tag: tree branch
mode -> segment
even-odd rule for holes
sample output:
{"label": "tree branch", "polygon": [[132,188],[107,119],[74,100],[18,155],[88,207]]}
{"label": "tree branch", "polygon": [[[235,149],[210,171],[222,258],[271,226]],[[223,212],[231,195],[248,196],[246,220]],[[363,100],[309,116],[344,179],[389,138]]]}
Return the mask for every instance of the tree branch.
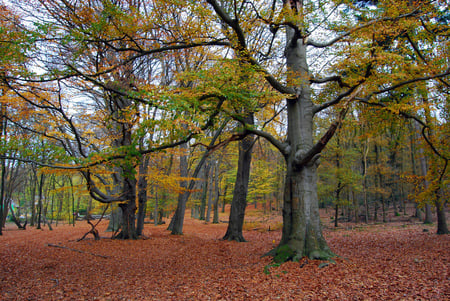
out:
{"label": "tree branch", "polygon": [[285,156],[289,155],[291,149],[289,144],[281,142],[269,133],[267,132],[251,128],[246,128],[246,132],[247,131],[256,135],[264,138],[267,140],[274,146]]}
{"label": "tree branch", "polygon": [[359,86],[353,93],[353,95],[348,98],[343,105],[343,107],[339,113],[338,117],[330,126],[327,131],[319,140],[309,151],[305,152],[301,150],[298,150],[295,155],[295,160],[294,162],[297,168],[301,168],[312,161],[315,161],[318,157],[320,153],[325,147],[329,141],[334,135],[337,129],[342,123],[348,111],[349,105],[351,101],[353,101],[360,92],[363,86]]}
{"label": "tree branch", "polygon": [[343,100],[341,99],[343,99],[351,94],[359,87],[360,87],[363,82],[361,82],[351,87],[346,91],[340,94],[334,99],[330,101],[324,103],[320,105],[316,105],[313,110],[314,115],[315,114],[329,107],[337,104]]}
{"label": "tree branch", "polygon": [[261,66],[255,58],[251,56],[249,51],[247,48],[247,44],[245,39],[245,35],[237,19],[232,19],[219,4],[216,0],[206,0],[213,8],[222,21],[224,21],[227,25],[231,27],[236,35],[238,44],[236,45],[231,45],[232,48],[238,52],[240,57],[245,61],[249,62],[252,66],[256,67],[256,70],[263,73],[267,81],[273,88],[281,93],[295,95],[295,90],[285,86],[273,77],[266,69]]}
{"label": "tree branch", "polygon": [[325,42],[322,43],[313,41],[309,39],[307,39],[307,41],[306,45],[311,46],[318,48],[323,48],[331,46],[336,43],[355,32],[375,24],[379,22],[390,21],[395,21],[403,18],[407,18],[415,15],[418,13],[418,9],[415,9],[415,10],[407,14],[405,14],[398,16],[394,18],[390,17],[386,17],[372,20],[366,23],[359,26],[353,28],[329,41]]}

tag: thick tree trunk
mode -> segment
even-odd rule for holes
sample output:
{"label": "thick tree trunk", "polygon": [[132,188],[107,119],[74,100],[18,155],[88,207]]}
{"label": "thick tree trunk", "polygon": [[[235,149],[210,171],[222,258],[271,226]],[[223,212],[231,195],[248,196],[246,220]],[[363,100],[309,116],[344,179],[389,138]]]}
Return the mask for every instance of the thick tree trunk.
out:
{"label": "thick tree trunk", "polygon": [[121,232],[114,238],[123,239],[137,239],[138,235],[136,229],[136,186],[137,182],[135,178],[130,173],[130,177],[124,178],[124,186],[123,190],[127,195],[127,202],[119,204],[119,206],[122,210],[122,227]]}
{"label": "thick tree trunk", "polygon": [[283,214],[283,229],[281,242],[275,250],[274,261],[281,262],[291,260],[297,260],[305,256],[314,259],[328,259],[334,255],[329,248],[323,236],[320,222],[317,193],[317,177],[316,164],[312,163],[298,171],[290,169],[286,177],[286,181]]}
{"label": "thick tree trunk", "polygon": [[[314,113],[309,78],[308,66],[304,41],[293,29],[288,27],[285,51],[289,84],[295,87],[296,95],[291,98],[287,99],[288,124],[287,131],[287,143],[289,147],[284,150],[287,168],[284,198],[282,238],[278,246],[268,254],[274,255],[274,260],[280,262],[299,259],[306,256],[312,259],[327,259],[334,256],[323,237],[320,220],[317,191],[317,166],[319,162],[317,153],[312,157],[306,155],[313,149],[313,123]],[[294,5],[298,8],[303,4],[299,1],[284,1],[285,5]]]}
{"label": "thick tree trunk", "polygon": [[[227,231],[223,239],[226,240],[234,240],[240,242],[246,242],[242,232],[247,202],[248,184],[249,180],[252,152],[252,147],[254,143],[253,135],[249,135],[239,142],[239,151],[238,166],[233,195],[230,211],[229,220]],[[246,123],[253,124],[254,122],[253,115],[249,115],[246,119]]]}

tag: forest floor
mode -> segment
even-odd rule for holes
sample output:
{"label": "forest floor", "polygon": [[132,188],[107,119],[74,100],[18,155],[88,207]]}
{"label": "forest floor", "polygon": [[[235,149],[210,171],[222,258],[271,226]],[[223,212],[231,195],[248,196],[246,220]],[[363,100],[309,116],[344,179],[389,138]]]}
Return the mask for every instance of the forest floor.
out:
{"label": "forest floor", "polygon": [[155,226],[147,223],[144,231],[146,239],[132,241],[110,240],[110,233],[105,232],[107,221],[101,222],[98,227],[102,240],[94,241],[91,234],[87,239],[77,242],[90,228],[85,221],[77,222],[76,226],[60,225],[50,232],[46,226],[42,231],[29,227],[25,230],[19,230],[10,224],[0,238],[0,300],[450,300],[450,235],[435,235],[435,225],[428,226],[412,221],[368,225],[347,223],[336,229],[331,226],[329,212],[325,223],[324,235],[332,250],[340,256],[333,262],[316,261],[303,259],[298,263],[290,262],[278,266],[273,265],[270,257],[260,257],[274,247],[281,237],[278,216],[259,218],[257,212],[250,212],[244,236],[249,242],[239,243],[220,240],[226,231],[227,223],[210,224],[189,218],[185,219],[184,236],[172,236],[166,229],[166,225]]}

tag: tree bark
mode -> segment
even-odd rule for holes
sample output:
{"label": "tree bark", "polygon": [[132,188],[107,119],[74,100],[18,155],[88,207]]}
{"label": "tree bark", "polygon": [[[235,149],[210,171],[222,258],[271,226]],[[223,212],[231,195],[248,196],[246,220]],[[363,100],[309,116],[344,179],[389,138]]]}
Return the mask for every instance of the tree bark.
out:
{"label": "tree bark", "polygon": [[127,194],[127,202],[119,204],[119,206],[122,210],[122,227],[121,232],[114,238],[121,239],[137,239],[138,235],[136,229],[136,208],[137,210],[136,201],[136,180],[131,174],[130,177],[126,177],[124,180],[124,187],[123,191]]}
{"label": "tree bark", "polygon": [[142,235],[147,205],[147,172],[149,161],[149,156],[144,156],[141,161],[139,168],[138,191],[138,206],[139,204],[136,232],[138,236]]}
{"label": "tree bark", "polygon": [[[189,195],[188,191],[183,191],[185,192],[180,193],[178,199],[177,208],[169,226],[169,230],[171,230],[171,234],[178,235],[182,234],[186,204]],[[180,177],[184,177],[184,178],[188,177],[188,163],[186,154],[182,154],[180,157]],[[183,190],[187,188],[187,180],[182,180],[180,184]],[[183,152],[187,152],[187,145],[185,142],[181,147]]]}
{"label": "tree bark", "polygon": [[319,162],[317,154],[311,158],[304,157],[313,149],[313,106],[309,82],[304,79],[309,78],[308,67],[306,59],[306,46],[303,39],[298,38],[292,28],[287,28],[287,39],[286,54],[288,73],[298,75],[294,79],[297,86],[297,95],[287,100],[288,124],[288,136],[289,152],[285,154],[287,170],[285,184],[283,215],[283,228],[281,241],[277,247],[270,253],[274,255],[274,260],[280,262],[299,259],[306,256],[312,259],[328,259],[334,255],[329,248],[322,234],[318,205],[317,186],[317,167]]}
{"label": "tree bark", "polygon": [[[254,141],[253,135],[247,135],[243,140],[239,141],[239,151],[238,166],[230,212],[228,225],[226,233],[223,238],[225,240],[234,240],[240,242],[246,242],[242,232],[245,215],[245,211],[247,204],[248,182],[249,182],[252,152]],[[254,124],[254,119],[253,114],[249,114],[246,118],[246,122],[249,124]]]}
{"label": "tree bark", "polygon": [[214,191],[213,212],[213,223],[215,223],[215,224],[219,223],[219,208],[220,188],[219,186],[220,182],[220,169],[221,161],[222,157],[220,156],[217,161],[215,167],[214,187]]}
{"label": "tree bark", "polygon": [[437,214],[437,223],[438,221],[437,230],[437,234],[449,234],[449,231],[446,220],[446,203],[442,204],[439,204],[439,202],[436,202]]}
{"label": "tree bark", "polygon": [[208,163],[206,163],[205,167],[203,170],[204,174],[202,186],[201,202],[200,211],[200,220],[206,220],[206,208],[207,204],[206,203],[208,188],[208,177],[210,168],[210,164]]}

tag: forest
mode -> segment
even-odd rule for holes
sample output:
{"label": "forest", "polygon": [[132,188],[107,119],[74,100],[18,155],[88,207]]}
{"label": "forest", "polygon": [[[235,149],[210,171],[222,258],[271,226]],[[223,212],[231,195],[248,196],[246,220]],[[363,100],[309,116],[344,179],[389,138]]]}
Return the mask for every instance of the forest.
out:
{"label": "forest", "polygon": [[[214,238],[223,240],[227,250],[245,248],[231,242],[266,241],[263,245],[252,245],[267,267],[278,268],[282,262],[303,263],[316,260],[334,264],[345,251],[336,246],[336,230],[373,226],[378,229],[392,223],[414,224],[417,232],[431,244],[448,245],[447,205],[450,192],[448,163],[450,156],[450,11],[446,1],[297,0],[267,1],[237,0],[7,0],[0,2],[0,235],[6,237],[14,227],[25,232],[42,229],[59,236],[75,231],[81,240],[100,240],[107,226],[113,239],[131,241],[131,245],[118,243],[117,249],[128,247],[139,254],[153,231],[177,244],[209,226]],[[448,294],[448,279],[441,296]],[[25,239],[34,239],[26,234],[16,234]],[[268,233],[255,236],[262,229]],[[78,249],[77,244],[65,251]]]}

